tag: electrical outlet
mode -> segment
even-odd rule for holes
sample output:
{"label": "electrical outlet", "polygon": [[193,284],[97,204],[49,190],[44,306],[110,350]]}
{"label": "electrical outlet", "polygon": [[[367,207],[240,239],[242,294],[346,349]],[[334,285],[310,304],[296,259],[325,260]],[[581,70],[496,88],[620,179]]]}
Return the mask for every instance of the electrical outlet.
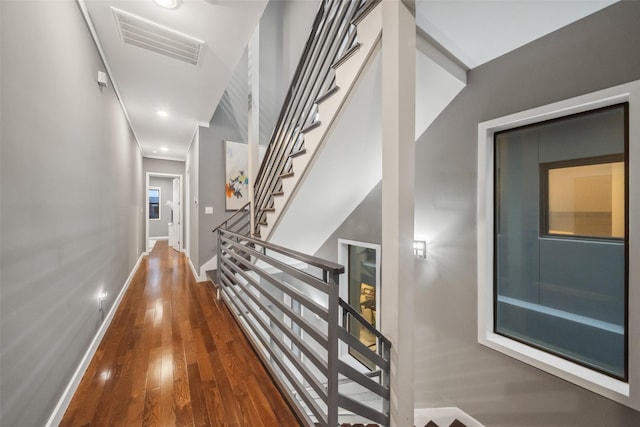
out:
{"label": "electrical outlet", "polygon": [[99,311],[102,311],[103,307],[102,308],[103,303],[107,298],[108,294],[107,291],[103,291],[99,294],[98,301],[98,305]]}

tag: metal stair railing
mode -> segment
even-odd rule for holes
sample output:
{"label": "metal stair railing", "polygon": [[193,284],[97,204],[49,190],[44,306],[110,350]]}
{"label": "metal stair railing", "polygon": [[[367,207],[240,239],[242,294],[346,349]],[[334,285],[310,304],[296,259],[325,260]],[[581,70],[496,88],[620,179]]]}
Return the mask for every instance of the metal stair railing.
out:
{"label": "metal stair railing", "polygon": [[266,213],[274,208],[274,195],[282,194],[282,177],[292,174],[292,158],[296,155],[304,152],[304,133],[317,125],[319,120],[317,102],[335,89],[335,71],[332,67],[358,48],[356,24],[381,0],[324,0],[317,14],[309,37],[286,96],[266,153],[254,184],[255,198],[254,215],[256,228],[252,231],[258,238],[261,224],[266,224]]}
{"label": "metal stair railing", "polygon": [[[339,407],[372,422],[384,426],[389,426],[389,402],[390,342],[352,307],[339,297],[339,276],[345,271],[343,266],[269,243],[220,227],[217,230],[218,250],[218,281],[219,293],[242,328],[292,407],[296,409],[299,418],[309,425],[338,426]],[[355,400],[339,391],[339,378],[346,378],[372,393],[380,402],[380,409]],[[371,373],[362,373],[339,358],[339,346],[341,342],[354,349],[374,367]],[[348,322],[356,322],[376,337],[376,352],[363,344],[349,332]]]}

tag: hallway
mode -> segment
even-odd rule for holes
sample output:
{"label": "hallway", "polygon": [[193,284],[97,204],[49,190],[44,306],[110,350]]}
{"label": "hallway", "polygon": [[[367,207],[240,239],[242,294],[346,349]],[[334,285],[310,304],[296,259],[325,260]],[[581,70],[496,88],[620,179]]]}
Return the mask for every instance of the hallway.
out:
{"label": "hallway", "polygon": [[150,255],[141,264],[115,315],[64,416],[60,426],[223,426],[299,426],[298,422],[274,385],[224,304],[216,299],[212,287],[207,283],[196,283],[189,269],[185,256],[169,249],[166,241],[158,241]]}

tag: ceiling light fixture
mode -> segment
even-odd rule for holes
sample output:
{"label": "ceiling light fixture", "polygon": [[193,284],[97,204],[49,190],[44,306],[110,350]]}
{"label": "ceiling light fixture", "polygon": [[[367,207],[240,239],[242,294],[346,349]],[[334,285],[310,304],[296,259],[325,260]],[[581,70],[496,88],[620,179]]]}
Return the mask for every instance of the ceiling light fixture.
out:
{"label": "ceiling light fixture", "polygon": [[160,147],[161,151],[166,152],[170,150],[166,147],[161,147],[161,149]]}
{"label": "ceiling light fixture", "polygon": [[159,116],[165,118],[169,116],[168,112],[167,111],[159,110],[157,112],[158,117]]}
{"label": "ceiling light fixture", "polygon": [[178,0],[153,0],[156,4],[160,6],[165,8],[172,9],[176,8],[178,5]]}

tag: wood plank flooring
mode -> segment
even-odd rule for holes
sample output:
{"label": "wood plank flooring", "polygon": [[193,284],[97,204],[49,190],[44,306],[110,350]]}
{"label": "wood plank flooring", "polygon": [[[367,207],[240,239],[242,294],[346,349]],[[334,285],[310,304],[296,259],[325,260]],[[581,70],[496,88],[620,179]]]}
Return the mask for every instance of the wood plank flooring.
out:
{"label": "wood plank flooring", "polygon": [[121,303],[61,422],[60,426],[300,426],[223,302],[216,300],[210,283],[196,283],[184,256],[168,248],[167,241],[158,241],[147,259],[143,261]]}

